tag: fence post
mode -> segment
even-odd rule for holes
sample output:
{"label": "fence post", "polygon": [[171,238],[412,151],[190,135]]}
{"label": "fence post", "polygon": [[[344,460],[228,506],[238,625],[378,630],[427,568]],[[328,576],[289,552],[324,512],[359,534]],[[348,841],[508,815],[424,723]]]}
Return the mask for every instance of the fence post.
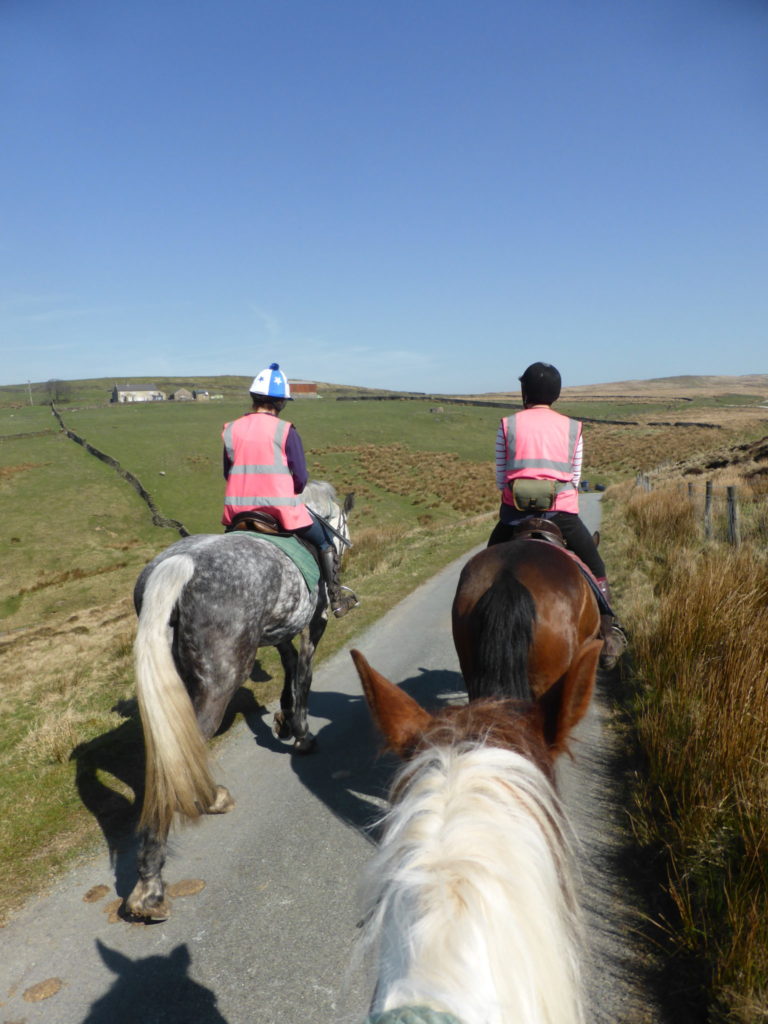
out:
{"label": "fence post", "polygon": [[727,493],[728,523],[728,542],[734,546],[739,546],[741,541],[739,517],[738,512],[737,489],[735,486],[727,486]]}
{"label": "fence post", "polygon": [[705,537],[708,541],[712,539],[712,480],[707,480],[705,486],[704,529]]}
{"label": "fence post", "polygon": [[694,504],[695,499],[694,488],[694,483],[689,481],[687,485],[688,499],[691,504]]}

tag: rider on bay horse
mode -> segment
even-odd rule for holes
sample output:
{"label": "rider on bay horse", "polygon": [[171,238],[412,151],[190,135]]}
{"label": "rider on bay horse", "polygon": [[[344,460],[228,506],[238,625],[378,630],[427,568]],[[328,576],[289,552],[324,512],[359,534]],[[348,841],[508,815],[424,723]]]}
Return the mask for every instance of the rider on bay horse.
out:
{"label": "rider on bay horse", "polygon": [[339,583],[339,564],[337,552],[326,526],[312,515],[300,497],[308,478],[303,443],[293,424],[278,418],[287,401],[291,400],[289,382],[277,363],[273,363],[254,378],[250,388],[252,408],[249,413],[225,425],[222,436],[224,443],[224,473],[226,484],[222,522],[228,530],[233,529],[244,512],[266,513],[276,520],[281,532],[295,534],[314,545],[318,551],[320,566],[334,616],[340,618],[359,604],[354,592]]}
{"label": "rider on bay horse", "polygon": [[[561,377],[556,367],[537,361],[529,366],[520,378],[524,410],[501,420],[496,442],[496,483],[502,495],[499,519],[489,539],[488,546],[512,539],[515,526],[532,515],[552,520],[560,530],[567,545],[591,571],[609,609],[611,601],[605,566],[592,537],[579,517],[578,490],[583,456],[582,423],[555,412],[551,407],[560,395]],[[605,643],[600,659],[601,667],[608,669],[614,666],[626,646],[627,640],[623,629],[614,615],[601,608],[601,636]]]}

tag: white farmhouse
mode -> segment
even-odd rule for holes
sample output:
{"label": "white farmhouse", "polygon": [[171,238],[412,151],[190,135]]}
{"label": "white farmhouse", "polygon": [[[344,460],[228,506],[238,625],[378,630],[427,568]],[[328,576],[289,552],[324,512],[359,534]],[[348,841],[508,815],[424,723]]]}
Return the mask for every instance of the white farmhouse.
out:
{"label": "white farmhouse", "polygon": [[125,385],[114,385],[111,397],[111,403],[130,403],[139,402],[162,401],[166,400],[166,394],[156,388],[154,384]]}

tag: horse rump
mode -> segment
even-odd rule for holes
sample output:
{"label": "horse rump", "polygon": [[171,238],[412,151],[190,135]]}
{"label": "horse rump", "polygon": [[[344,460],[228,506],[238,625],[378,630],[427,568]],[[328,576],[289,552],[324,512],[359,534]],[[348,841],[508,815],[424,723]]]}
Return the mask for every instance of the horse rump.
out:
{"label": "horse rump", "polygon": [[529,655],[536,619],[536,606],[529,591],[510,571],[498,574],[493,582],[476,603],[470,615],[470,628],[475,635],[473,664],[473,670],[465,681],[470,698],[507,697],[525,700],[532,699],[528,669]]}

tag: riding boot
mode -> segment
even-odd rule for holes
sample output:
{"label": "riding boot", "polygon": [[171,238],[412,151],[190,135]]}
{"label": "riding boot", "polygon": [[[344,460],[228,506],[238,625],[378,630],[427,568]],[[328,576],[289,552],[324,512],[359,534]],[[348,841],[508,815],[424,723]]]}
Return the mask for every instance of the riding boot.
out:
{"label": "riding boot", "polygon": [[327,588],[330,606],[336,618],[341,618],[350,610],[359,605],[359,601],[351,589],[340,584],[338,572],[339,568],[338,554],[333,546],[319,551],[319,558],[323,578]]}
{"label": "riding boot", "polygon": [[[627,637],[624,629],[614,614],[601,614],[599,637],[603,638],[604,644],[599,660],[599,667],[605,670],[613,669],[627,646]],[[612,606],[612,602],[610,590],[607,580],[603,579],[597,581],[600,590],[609,606]]]}

